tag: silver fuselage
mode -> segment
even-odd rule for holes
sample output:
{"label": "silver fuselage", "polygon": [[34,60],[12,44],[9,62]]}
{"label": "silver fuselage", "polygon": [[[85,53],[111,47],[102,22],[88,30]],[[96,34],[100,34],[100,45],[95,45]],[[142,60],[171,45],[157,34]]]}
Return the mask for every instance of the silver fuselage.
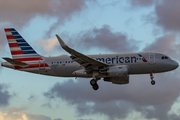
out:
{"label": "silver fuselage", "polygon": [[[126,65],[129,67],[129,75],[134,74],[142,74],[157,73],[170,71],[175,69],[179,66],[177,62],[171,59],[165,55],[164,54],[149,52],[146,52],[142,53],[133,53],[113,54],[108,54],[88,55],[88,56],[95,59],[105,63],[109,65],[109,66]],[[90,75],[85,73],[80,75],[77,75],[72,73],[78,70],[83,72],[84,68],[70,58],[70,56],[64,55],[59,55],[61,56],[53,57],[42,57],[44,61],[26,62],[29,64],[44,64],[35,67],[31,67],[17,68],[13,65],[7,62],[2,63],[2,66],[18,70],[29,72],[46,75],[62,77],[92,77],[91,73]]]}

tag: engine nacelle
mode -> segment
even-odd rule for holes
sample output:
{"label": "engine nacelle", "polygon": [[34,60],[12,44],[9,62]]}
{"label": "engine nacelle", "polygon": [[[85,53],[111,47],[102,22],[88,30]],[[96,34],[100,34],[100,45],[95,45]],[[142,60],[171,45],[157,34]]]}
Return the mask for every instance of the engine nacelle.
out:
{"label": "engine nacelle", "polygon": [[108,77],[104,78],[104,81],[111,82],[115,84],[128,84],[129,82],[129,74],[128,76],[122,77]]}
{"label": "engine nacelle", "polygon": [[121,65],[119,66],[109,67],[109,69],[107,71],[107,76],[110,77],[124,77],[128,76],[129,67],[125,65]]}

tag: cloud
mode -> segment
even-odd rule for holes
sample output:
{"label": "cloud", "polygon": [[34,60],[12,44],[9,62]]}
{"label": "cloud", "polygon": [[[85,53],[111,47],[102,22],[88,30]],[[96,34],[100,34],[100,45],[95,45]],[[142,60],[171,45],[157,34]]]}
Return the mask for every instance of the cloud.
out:
{"label": "cloud", "polygon": [[154,11],[146,15],[146,18],[144,15],[142,16],[145,21],[153,24],[156,25],[160,26],[163,30],[167,32],[168,31],[178,32],[180,29],[180,16],[179,18],[180,10],[180,1],[178,0],[164,0],[156,1],[156,2],[153,0],[131,0],[132,6],[137,4],[139,6],[144,6],[143,3],[155,3]]}
{"label": "cloud", "polygon": [[36,114],[30,114],[23,112],[22,111],[22,110],[26,110],[28,108],[24,107],[19,107],[21,108],[12,108],[6,113],[2,113],[0,110],[0,120],[52,120],[50,117],[42,115]]}
{"label": "cloud", "polygon": [[36,96],[32,94],[31,94],[28,99],[28,100],[33,101],[37,100],[37,96]]}
{"label": "cloud", "polygon": [[162,53],[168,55],[173,58],[180,61],[179,54],[180,54],[179,50],[180,52],[180,44],[178,42],[177,36],[174,34],[167,34],[165,35],[164,35],[158,38],[153,43],[146,46],[143,51],[149,51]]}
{"label": "cloud", "polygon": [[12,26],[16,28],[21,28],[37,16],[42,17],[46,19],[52,18],[56,18],[58,19],[56,23],[49,28],[49,31],[47,31],[46,35],[49,35],[51,32],[53,30],[61,24],[66,21],[67,18],[70,19],[72,15],[77,13],[83,10],[88,6],[86,4],[88,1],[93,2],[97,0],[37,0],[16,0],[16,2],[12,2],[11,0],[0,0],[0,17],[1,15],[0,24],[0,38],[1,36],[0,45],[0,51],[1,53],[4,49],[5,43],[7,43],[5,37],[4,33],[3,28],[4,27]]}
{"label": "cloud", "polygon": [[1,18],[0,22],[8,22],[14,25],[21,26],[25,24],[30,20],[36,16],[48,16],[60,18],[61,20],[66,18],[68,16],[72,15],[72,14],[82,10],[86,5],[86,2],[90,0],[87,0],[46,0],[37,0],[39,1],[33,0],[28,0],[24,1],[20,0],[16,0],[16,2],[12,2],[11,0],[0,0],[1,4],[0,5],[0,9],[1,13],[0,14]]}
{"label": "cloud", "polygon": [[[110,119],[114,119],[116,118],[121,119],[125,119],[134,111],[141,114],[141,118],[152,119],[166,119],[177,120],[180,116],[179,114],[169,113],[173,105],[177,101],[180,96],[180,83],[179,79],[180,79],[179,75],[180,69],[177,69],[176,71],[159,74],[155,74],[156,85],[152,86],[150,83],[150,76],[146,75],[130,76],[130,83],[127,85],[115,85],[101,81],[98,81],[100,88],[98,91],[94,91],[89,84],[89,79],[77,79],[77,81],[72,80],[62,83],[58,83],[54,84],[50,90],[44,93],[45,97],[51,100],[57,100],[57,98],[61,99],[65,101],[69,104],[74,106],[75,104],[77,110],[77,114],[81,116],[86,115],[92,115],[96,114],[101,115],[106,115]],[[168,55],[173,58],[178,58],[175,60],[180,60],[178,57],[179,53],[180,46],[177,39],[176,35],[172,34],[167,34],[158,38],[152,43],[146,46],[143,51],[153,51],[163,53]]]}
{"label": "cloud", "polygon": [[[5,47],[7,43],[7,38],[6,40],[5,35],[4,28],[0,27],[0,38],[1,36],[0,43],[0,52],[3,52],[4,51],[4,47]],[[1,61],[0,60],[0,62],[1,62]]]}
{"label": "cloud", "polygon": [[9,111],[10,113],[24,111],[22,110],[27,110],[29,108],[25,106],[22,106],[18,108],[10,108]]}
{"label": "cloud", "polygon": [[131,52],[137,50],[137,46],[134,44],[138,43],[138,42],[132,39],[129,39],[127,35],[125,33],[117,32],[113,32],[113,31],[109,25],[103,25],[102,27],[98,29],[99,28],[94,28],[90,30],[83,32],[80,33],[76,41],[80,42],[79,43],[78,46],[81,46],[87,49],[95,47],[95,48],[106,49],[115,52]]}
{"label": "cloud", "polygon": [[157,1],[153,0],[129,0],[130,3],[132,7],[145,7],[154,5],[154,11],[146,15],[146,18],[144,15],[142,16],[147,22],[152,23],[159,26],[165,31],[180,31],[180,16],[179,18],[180,10],[180,1],[178,0],[161,0]]}
{"label": "cloud", "polygon": [[64,120],[60,118],[56,118],[58,119],[53,119],[56,120]]}
{"label": "cloud", "polygon": [[165,73],[163,74],[157,74],[157,79],[155,76],[156,81],[156,85],[154,86],[151,85],[149,75],[131,76],[130,84],[126,85],[113,85],[110,83],[104,83],[103,81],[99,81],[100,89],[97,91],[92,90],[88,80],[84,80],[80,79],[75,82],[71,80],[61,84],[57,83],[48,91],[43,95],[51,100],[57,98],[62,99],[71,105],[75,105],[78,113],[78,115],[91,115],[97,114],[102,115],[100,114],[107,115],[111,120],[116,118],[121,119],[125,119],[130,113],[134,111],[139,112],[146,118],[151,119],[155,118],[160,119],[170,119],[170,115],[167,113],[170,111],[173,104],[176,101],[180,94],[180,90],[179,85],[180,85],[179,78],[176,74]]}
{"label": "cloud", "polygon": [[5,106],[9,105],[9,101],[12,96],[10,94],[7,90],[7,85],[3,84],[0,84],[0,106]]}
{"label": "cloud", "polygon": [[[94,28],[86,31],[82,31],[76,36],[68,36],[69,40],[67,41],[65,41],[67,45],[73,48],[87,49],[91,49],[95,48],[100,49],[104,49],[108,51],[117,52],[132,52],[138,50],[137,43],[139,43],[139,42],[132,39],[129,39],[127,35],[125,33],[117,32],[113,32],[113,31],[109,25],[104,25],[100,28]],[[43,46],[43,51],[46,53],[50,53],[54,50],[59,49],[60,46],[58,41],[56,37],[51,38],[46,40],[41,39],[36,41],[35,44],[41,46]]]}
{"label": "cloud", "polygon": [[131,5],[134,6],[149,6],[153,4],[154,2],[154,0],[130,0]]}
{"label": "cloud", "polygon": [[160,26],[165,30],[170,31],[179,31],[180,29],[180,21],[179,23],[180,19],[180,15],[179,17],[180,11],[180,1],[178,0],[163,0],[163,1],[157,4],[155,8],[155,13],[157,17],[156,24]]}
{"label": "cloud", "polygon": [[1,65],[2,61],[0,59],[0,71],[1,73],[2,66]]}
{"label": "cloud", "polygon": [[52,37],[54,38],[47,39],[43,40],[45,39],[39,39],[34,43],[37,45],[42,47],[44,52],[49,54],[53,53],[51,52],[56,49],[58,45],[59,46],[60,45],[56,37]]}
{"label": "cloud", "polygon": [[49,102],[47,103],[45,103],[40,106],[45,107],[51,109],[52,107],[51,103]]}
{"label": "cloud", "polygon": [[76,119],[79,120],[93,120],[91,119]]}

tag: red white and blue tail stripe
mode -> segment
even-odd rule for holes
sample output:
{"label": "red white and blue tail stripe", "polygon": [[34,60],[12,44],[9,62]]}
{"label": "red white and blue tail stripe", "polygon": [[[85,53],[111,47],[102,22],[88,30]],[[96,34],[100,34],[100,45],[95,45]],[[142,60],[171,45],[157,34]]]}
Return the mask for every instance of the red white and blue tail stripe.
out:
{"label": "red white and blue tail stripe", "polygon": [[36,52],[24,39],[14,28],[6,28],[4,29],[5,31],[8,42],[11,52],[13,59],[20,61],[33,61],[42,60],[41,56],[38,54]]}
{"label": "red white and blue tail stripe", "polygon": [[6,28],[4,29],[6,34],[7,39],[13,59],[9,58],[2,58],[8,62],[5,62],[1,65],[8,67],[18,70],[20,70],[34,73],[48,75],[56,75],[45,61],[45,57],[39,55],[25,40],[14,28]]}

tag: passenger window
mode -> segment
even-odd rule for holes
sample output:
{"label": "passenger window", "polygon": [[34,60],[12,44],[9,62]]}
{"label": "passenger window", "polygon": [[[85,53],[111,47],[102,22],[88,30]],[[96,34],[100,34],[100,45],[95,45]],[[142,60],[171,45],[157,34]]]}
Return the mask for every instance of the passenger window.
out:
{"label": "passenger window", "polygon": [[53,62],[52,63],[53,65]]}
{"label": "passenger window", "polygon": [[167,55],[166,57],[165,55],[165,59],[168,59]]}
{"label": "passenger window", "polygon": [[164,56],[162,56],[162,59],[164,59]]}
{"label": "passenger window", "polygon": [[64,62],[67,63],[67,62],[68,61]]}
{"label": "passenger window", "polygon": [[67,62],[70,63],[70,61]]}
{"label": "passenger window", "polygon": [[56,63],[59,64],[59,62]]}
{"label": "passenger window", "polygon": [[60,63],[61,65],[61,62]]}

